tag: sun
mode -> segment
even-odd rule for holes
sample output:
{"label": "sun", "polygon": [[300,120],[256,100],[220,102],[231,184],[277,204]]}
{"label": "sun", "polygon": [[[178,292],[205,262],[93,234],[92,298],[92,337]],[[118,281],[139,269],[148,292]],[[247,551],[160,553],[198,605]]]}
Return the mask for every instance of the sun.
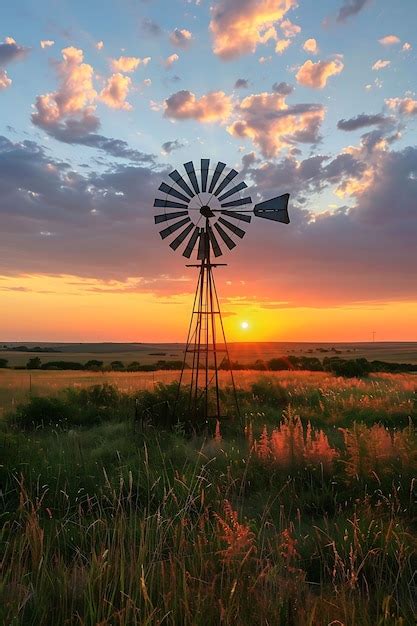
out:
{"label": "sun", "polygon": [[243,330],[247,330],[249,327],[249,323],[246,321],[242,321],[240,325]]}

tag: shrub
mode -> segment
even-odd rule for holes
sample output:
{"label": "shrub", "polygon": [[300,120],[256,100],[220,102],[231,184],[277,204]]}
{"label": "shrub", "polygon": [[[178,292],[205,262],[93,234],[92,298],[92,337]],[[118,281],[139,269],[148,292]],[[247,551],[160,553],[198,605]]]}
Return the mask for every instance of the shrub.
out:
{"label": "shrub", "polygon": [[26,403],[18,406],[15,413],[10,418],[11,422],[20,428],[25,429],[34,429],[41,426],[49,426],[64,425],[67,421],[70,415],[69,407],[61,398],[45,397],[31,397]]}

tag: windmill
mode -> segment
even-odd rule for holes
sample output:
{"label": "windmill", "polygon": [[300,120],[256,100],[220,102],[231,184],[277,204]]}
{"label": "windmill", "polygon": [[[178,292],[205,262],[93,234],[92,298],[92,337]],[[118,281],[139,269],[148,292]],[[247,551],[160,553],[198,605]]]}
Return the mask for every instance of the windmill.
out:
{"label": "windmill", "polygon": [[179,250],[186,259],[196,258],[196,263],[186,264],[199,270],[178,392],[183,384],[186,367],[191,370],[191,378],[188,394],[188,416],[191,421],[197,418],[206,421],[211,417],[222,418],[221,394],[219,390],[219,368],[229,370],[237,413],[240,417],[235,384],[213,272],[215,268],[227,265],[216,261],[227,250],[232,250],[245,235],[245,229],[250,223],[253,216],[287,224],[289,223],[288,208],[289,193],[253,205],[251,197],[244,192],[248,187],[235,169],[229,168],[222,161],[210,168],[210,159],[202,159],[196,168],[191,160],[183,165],[185,171],[183,175],[176,169],[169,174],[169,181],[162,182],[158,189],[160,193],[153,203],[158,212],[154,219],[162,239],[168,241],[173,251]]}

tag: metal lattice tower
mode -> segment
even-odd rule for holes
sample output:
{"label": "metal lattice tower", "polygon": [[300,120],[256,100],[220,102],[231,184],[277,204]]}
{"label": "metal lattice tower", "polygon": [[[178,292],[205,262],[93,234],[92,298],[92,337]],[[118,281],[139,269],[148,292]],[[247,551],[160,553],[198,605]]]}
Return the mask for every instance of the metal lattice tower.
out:
{"label": "metal lattice tower", "polygon": [[187,162],[184,166],[188,181],[176,170],[170,173],[171,184],[163,182],[158,189],[165,197],[155,198],[154,207],[165,210],[154,217],[156,225],[163,225],[160,235],[162,239],[171,238],[170,246],[173,250],[182,249],[183,256],[188,259],[196,252],[197,262],[186,266],[198,268],[199,273],[179,384],[179,390],[184,383],[186,368],[190,367],[191,379],[188,391],[188,416],[190,420],[226,417],[222,413],[219,385],[219,368],[228,369],[236,407],[236,413],[240,417],[235,384],[214,277],[213,269],[226,264],[212,262],[212,255],[216,259],[223,254],[219,239],[229,251],[236,246],[237,241],[245,235],[244,227],[249,224],[254,216],[289,224],[288,205],[289,193],[253,205],[251,196],[242,195],[247,186],[244,180],[231,185],[238,176],[237,170],[227,168],[225,163],[219,162],[211,169],[209,159],[201,159],[200,168],[195,169],[193,162]]}

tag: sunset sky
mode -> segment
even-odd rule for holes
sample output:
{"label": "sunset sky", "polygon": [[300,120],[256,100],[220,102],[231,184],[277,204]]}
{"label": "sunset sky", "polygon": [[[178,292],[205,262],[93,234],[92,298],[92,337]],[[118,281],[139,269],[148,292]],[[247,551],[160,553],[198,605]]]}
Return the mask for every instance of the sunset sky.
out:
{"label": "sunset sky", "polygon": [[153,203],[160,182],[186,161],[221,160],[241,172],[255,201],[290,192],[290,226],[255,218],[239,246],[221,259],[229,265],[215,270],[228,338],[233,341],[370,341],[375,330],[377,340],[417,340],[417,1],[411,0],[163,0],[22,0],[2,6],[0,41],[0,341],[184,341],[197,277],[194,270],[160,238],[153,220]]}

